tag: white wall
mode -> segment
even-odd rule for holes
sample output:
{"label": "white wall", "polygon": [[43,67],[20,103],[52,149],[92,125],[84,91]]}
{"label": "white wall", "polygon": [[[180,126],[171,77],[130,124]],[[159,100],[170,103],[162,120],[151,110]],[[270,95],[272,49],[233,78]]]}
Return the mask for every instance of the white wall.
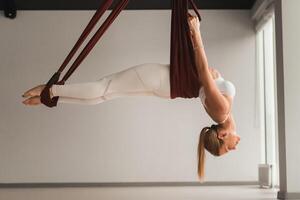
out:
{"label": "white wall", "polygon": [[[284,80],[284,99],[285,103],[284,107],[285,111],[285,126],[286,166],[286,170],[287,192],[292,193],[298,192],[298,199],[300,196],[300,182],[299,165],[300,161],[299,150],[299,127],[300,97],[299,93],[300,87],[298,80],[300,71],[299,67],[300,47],[300,42],[299,38],[300,32],[300,27],[299,23],[300,15],[298,8],[300,7],[300,1],[296,0],[291,0],[287,1],[282,1],[282,19],[283,41],[283,58]],[[284,134],[283,132],[278,134]]]}
{"label": "white wall", "polygon": [[[95,106],[61,105],[53,110],[43,107],[30,108],[22,105],[21,95],[26,89],[46,81],[58,67],[80,34],[93,12],[81,11],[21,11],[15,21],[0,17],[0,89],[1,93],[0,148],[0,183],[27,182],[98,182],[197,181],[197,158],[196,154],[199,132],[203,126],[210,125],[211,122],[201,105],[199,99],[189,100],[180,99],[172,101],[149,97],[118,99]],[[237,124],[237,131],[241,136],[240,149],[221,158],[207,157],[207,181],[257,181],[257,166],[260,160],[260,130],[255,124],[255,35],[250,17],[250,11],[203,11],[202,32],[210,65],[217,68],[224,76],[236,84],[237,94],[233,109]],[[90,81],[137,64],[149,62],[169,63],[170,11],[124,11],[109,30],[103,39],[70,80],[70,83]]]}

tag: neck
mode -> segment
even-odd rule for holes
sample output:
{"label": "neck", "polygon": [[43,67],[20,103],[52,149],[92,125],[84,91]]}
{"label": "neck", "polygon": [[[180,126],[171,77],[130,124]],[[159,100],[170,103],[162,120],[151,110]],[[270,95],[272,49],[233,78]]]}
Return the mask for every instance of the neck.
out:
{"label": "neck", "polygon": [[234,130],[235,128],[235,123],[233,118],[232,115],[229,115],[228,119],[222,124],[220,124],[221,127],[227,130]]}

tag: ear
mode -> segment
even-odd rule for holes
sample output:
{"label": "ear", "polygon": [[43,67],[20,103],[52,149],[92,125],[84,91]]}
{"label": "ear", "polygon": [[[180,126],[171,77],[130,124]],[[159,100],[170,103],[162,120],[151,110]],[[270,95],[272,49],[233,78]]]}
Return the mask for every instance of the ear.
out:
{"label": "ear", "polygon": [[223,140],[228,134],[226,131],[219,131],[218,136],[219,139]]}

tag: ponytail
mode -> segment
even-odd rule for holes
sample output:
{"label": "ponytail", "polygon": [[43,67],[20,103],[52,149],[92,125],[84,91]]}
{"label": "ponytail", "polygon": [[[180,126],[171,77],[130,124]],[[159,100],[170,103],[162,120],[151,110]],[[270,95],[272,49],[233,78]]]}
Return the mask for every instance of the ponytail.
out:
{"label": "ponytail", "polygon": [[220,156],[220,155],[219,151],[221,146],[223,143],[223,141],[218,138],[217,133],[218,125],[212,125],[211,127],[207,127],[203,128],[200,134],[198,148],[198,175],[200,182],[203,182],[204,178],[205,170],[205,150],[206,150],[215,156]]}
{"label": "ponytail", "polygon": [[205,166],[205,136],[207,132],[210,128],[208,127],[204,127],[206,128],[203,128],[200,134],[198,148],[198,176],[201,182],[204,180]]}

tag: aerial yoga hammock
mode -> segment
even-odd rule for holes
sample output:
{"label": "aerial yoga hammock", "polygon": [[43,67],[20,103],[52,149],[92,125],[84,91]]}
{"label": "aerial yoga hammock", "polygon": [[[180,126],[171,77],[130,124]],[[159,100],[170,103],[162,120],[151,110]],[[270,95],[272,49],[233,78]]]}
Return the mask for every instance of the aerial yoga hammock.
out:
{"label": "aerial yoga hammock", "polygon": [[[201,21],[201,17],[193,0],[172,0],[171,38],[170,67],[170,95],[172,99],[179,97],[186,98],[192,98],[199,97],[199,93],[200,85],[195,62],[193,46],[188,23],[188,11],[190,4]],[[103,2],[90,21],[73,48],[64,61],[59,69],[47,83],[41,94],[41,102],[45,105],[49,107],[57,106],[59,96],[51,98],[50,89],[53,85],[64,85],[67,80],[87,56],[109,27],[129,2],[129,0],[120,0],[107,18],[84,48],[61,80],[59,80],[61,74],[95,26],[105,12],[112,4],[114,0],[104,0]]]}
{"label": "aerial yoga hammock", "polygon": [[[205,149],[215,156],[220,156],[236,148],[240,138],[236,133],[235,122],[231,113],[232,100],[235,95],[235,89],[232,83],[225,80],[220,76],[213,77],[209,69],[204,49],[198,24],[201,19],[196,6],[192,0],[172,0],[171,42],[170,55],[170,65],[150,64],[145,64],[105,77],[98,81],[90,83],[64,85],[66,81],[81,63],[119,14],[126,6],[130,0],[120,0],[108,17],[82,51],[62,79],[59,80],[61,74],[93,28],[107,9],[112,5],[113,0],[104,0],[104,1],[91,20],[75,45],[59,69],[46,84],[32,89],[25,93],[23,97],[30,97],[29,103],[25,100],[25,105],[35,105],[30,102],[31,98],[49,107],[53,107],[57,105],[58,101],[63,102],[69,102],[89,104],[93,104],[101,102],[109,98],[115,98],[111,94],[122,97],[132,92],[137,96],[141,91],[141,95],[147,95],[147,91],[152,95],[174,99],[178,97],[187,98],[195,98],[200,97],[201,101],[210,117],[218,124],[210,127],[204,127],[200,134],[198,148],[198,174],[200,179],[204,178],[205,156]],[[188,10],[190,4],[197,15],[196,26],[191,26]],[[191,35],[192,30],[197,31],[199,35]],[[197,44],[194,46],[195,39],[198,36]]]}

